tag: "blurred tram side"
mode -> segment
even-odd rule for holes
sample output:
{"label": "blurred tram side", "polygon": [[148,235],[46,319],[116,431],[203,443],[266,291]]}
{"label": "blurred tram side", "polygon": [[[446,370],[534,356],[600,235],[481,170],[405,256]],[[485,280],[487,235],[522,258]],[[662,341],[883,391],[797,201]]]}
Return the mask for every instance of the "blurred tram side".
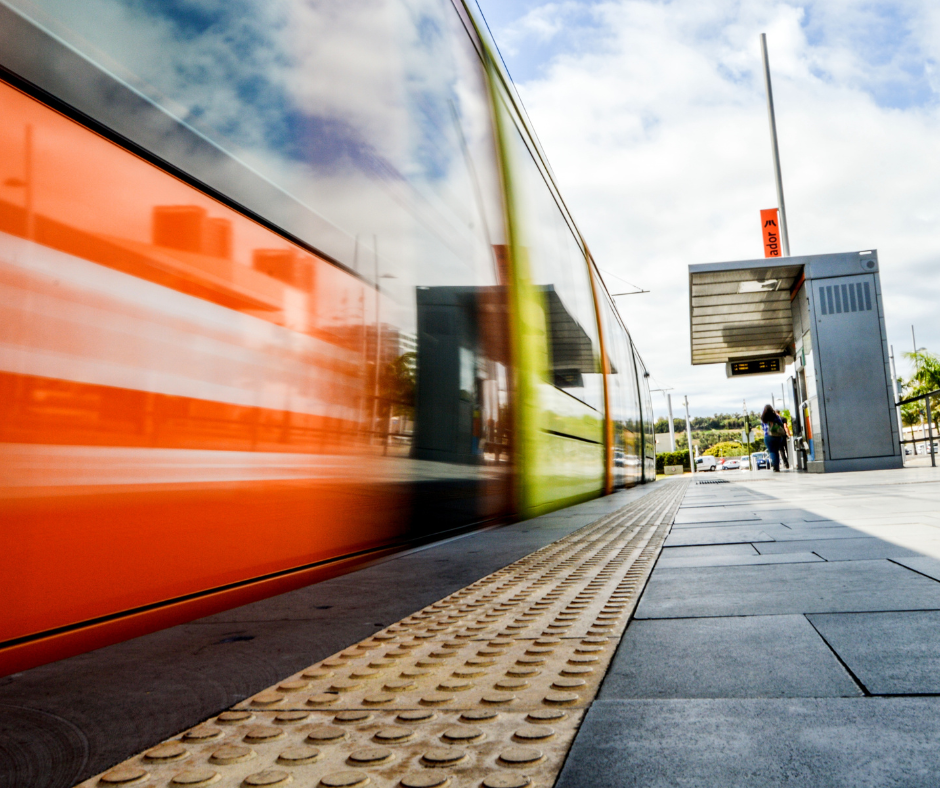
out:
{"label": "blurred tram side", "polygon": [[466,6],[446,0],[370,0],[350,6],[286,0],[194,6],[102,0],[94,8],[50,0],[0,0],[0,494],[0,569],[6,595],[0,626],[0,674],[9,673],[308,584],[400,547],[507,518],[528,517],[655,477],[647,372],[569,213],[507,77]]}

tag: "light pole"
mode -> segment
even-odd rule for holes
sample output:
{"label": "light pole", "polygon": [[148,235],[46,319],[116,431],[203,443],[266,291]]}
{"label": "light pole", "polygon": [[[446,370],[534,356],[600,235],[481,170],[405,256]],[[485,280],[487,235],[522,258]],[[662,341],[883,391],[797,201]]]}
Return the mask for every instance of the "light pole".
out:
{"label": "light pole", "polygon": [[695,465],[695,460],[693,447],[688,401],[688,397],[684,395],[684,400],[686,420],[686,429],[689,452],[691,473],[694,476],[696,472]]}
{"label": "light pole", "polygon": [[[675,451],[675,444],[674,429],[672,425],[671,395],[667,395],[666,392],[671,390],[673,387],[664,387],[662,388],[650,389],[650,393],[658,392],[663,393],[666,398],[670,424],[670,443],[671,447],[670,451]],[[654,449],[655,447],[655,420],[653,420],[654,428]],[[651,419],[653,418],[653,414],[651,412]]]}
{"label": "light pole", "polygon": [[670,451],[675,452],[676,450],[675,435],[673,413],[671,399],[671,394],[666,393],[667,401],[667,408],[668,412],[670,443]]}

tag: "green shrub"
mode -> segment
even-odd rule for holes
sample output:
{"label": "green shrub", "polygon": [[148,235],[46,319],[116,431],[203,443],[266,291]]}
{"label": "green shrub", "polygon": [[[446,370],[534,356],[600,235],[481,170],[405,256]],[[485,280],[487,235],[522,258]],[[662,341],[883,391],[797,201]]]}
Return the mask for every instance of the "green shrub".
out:
{"label": "green shrub", "polygon": [[664,452],[656,456],[656,469],[657,473],[664,473],[664,466],[669,465],[682,465],[685,471],[690,471],[691,469],[688,450],[683,450],[674,452]]}
{"label": "green shrub", "polygon": [[733,441],[718,443],[706,450],[703,454],[718,457],[736,457],[746,455],[746,448],[742,443]]}

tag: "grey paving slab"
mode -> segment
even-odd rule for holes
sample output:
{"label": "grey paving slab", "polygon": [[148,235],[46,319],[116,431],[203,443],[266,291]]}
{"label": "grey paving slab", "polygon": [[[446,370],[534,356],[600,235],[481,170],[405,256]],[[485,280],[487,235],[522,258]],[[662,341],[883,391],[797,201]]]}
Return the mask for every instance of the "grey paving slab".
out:
{"label": "grey paving slab", "polygon": [[817,539],[810,540],[778,541],[773,544],[760,545],[756,548],[764,555],[812,552],[816,553],[828,561],[846,561],[880,559],[899,557],[914,557],[919,555],[916,551],[873,537],[857,537],[853,538]]}
{"label": "grey paving slab", "polygon": [[848,527],[833,526],[816,528],[812,527],[798,528],[790,528],[782,526],[778,529],[769,530],[777,541],[840,540],[849,540],[868,537],[868,535],[861,531]]}
{"label": "grey paving slab", "polygon": [[936,788],[940,765],[940,698],[772,699],[611,700],[595,702],[587,714],[555,788],[781,788]]}
{"label": "grey paving slab", "polygon": [[750,528],[783,527],[780,522],[773,520],[756,519],[744,521],[732,519],[684,523],[675,523],[673,530],[703,529],[714,528],[746,527]]}
{"label": "grey paving slab", "polygon": [[886,560],[786,564],[777,565],[712,567],[691,567],[678,571],[654,571],[637,609],[636,618],[661,618],[839,612],[940,609],[940,584]]}
{"label": "grey paving slab", "polygon": [[665,543],[665,547],[676,547],[683,546],[765,542],[771,542],[775,539],[762,529],[745,527],[725,527],[706,529],[702,528],[686,529],[674,529],[669,535]]}
{"label": "grey paving slab", "polygon": [[915,520],[910,518],[900,519],[882,515],[877,517],[867,518],[847,517],[843,518],[841,522],[848,527],[869,528],[873,527],[896,528],[915,526],[919,526],[923,524],[919,519]]}
{"label": "grey paving slab", "polygon": [[741,522],[756,521],[761,519],[749,513],[742,513],[738,515],[722,511],[720,515],[708,515],[696,513],[694,514],[688,514],[680,510],[676,517],[675,522],[676,525],[681,525],[693,523],[709,523],[731,521]]}
{"label": "grey paving slab", "polygon": [[823,557],[811,552],[795,552],[773,555],[710,555],[679,557],[661,557],[657,565],[657,569],[664,570],[673,570],[686,567],[709,566],[728,566],[791,563],[814,562],[824,561]]}
{"label": "grey paving slab", "polygon": [[830,645],[871,694],[886,695],[940,694],[940,611],[810,615],[809,619]]}
{"label": "grey paving slab", "polygon": [[818,522],[830,520],[828,517],[821,515],[809,512],[803,509],[795,508],[773,508],[764,513],[768,515],[773,514],[774,517],[783,520],[792,520],[796,522]]}
{"label": "grey paving slab", "polygon": [[715,555],[759,555],[758,550],[748,543],[735,544],[707,545],[680,547],[665,547],[661,555],[661,560],[667,556],[672,557],[706,556]]}
{"label": "grey paving slab", "polygon": [[827,518],[815,520],[806,520],[787,518],[781,518],[780,523],[787,527],[795,530],[811,528],[819,529],[832,528],[840,528],[847,527],[842,522]]}
{"label": "grey paving slab", "polygon": [[867,536],[865,532],[842,525],[824,525],[817,528],[814,523],[808,523],[804,526],[791,527],[781,524],[780,531],[773,532],[778,541],[801,539],[856,539]]}
{"label": "grey paving slab", "polygon": [[814,528],[810,522],[804,527],[789,527],[780,522],[762,521],[758,523],[746,525],[732,522],[725,523],[691,524],[683,526],[675,526],[670,535],[675,535],[676,539],[685,541],[702,539],[702,543],[707,543],[717,536],[722,541],[737,541],[726,537],[741,534],[762,533],[774,541],[784,541],[818,539],[850,539],[868,536],[866,533],[849,527],[837,525]]}
{"label": "grey paving slab", "polygon": [[940,560],[925,556],[917,556],[915,557],[891,557],[893,562],[911,569],[919,573],[934,579],[940,581]]}
{"label": "grey paving slab", "polygon": [[602,700],[637,698],[834,697],[859,697],[862,692],[803,615],[635,621],[629,626],[617,651],[599,695]]}

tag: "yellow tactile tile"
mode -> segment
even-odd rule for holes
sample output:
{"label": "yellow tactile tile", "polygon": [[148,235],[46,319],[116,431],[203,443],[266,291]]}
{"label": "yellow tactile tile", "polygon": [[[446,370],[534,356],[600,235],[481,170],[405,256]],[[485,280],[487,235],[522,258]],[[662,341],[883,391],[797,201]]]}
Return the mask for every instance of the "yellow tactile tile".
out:
{"label": "yellow tactile tile", "polygon": [[417,612],[369,638],[286,678],[225,712],[82,784],[82,788],[139,785],[180,786],[261,786],[439,788],[470,786],[486,788],[523,788],[553,785],[586,708],[593,700],[664,541],[687,484],[671,481],[634,502]]}
{"label": "yellow tactile tile", "polygon": [[[238,709],[397,709],[420,708],[467,709],[487,706],[523,710],[555,705],[583,707],[594,697],[615,649],[616,640],[592,636],[579,639],[547,637],[531,640],[505,638],[492,640],[402,641],[396,648],[368,650],[320,663],[239,704]],[[416,647],[399,651],[402,645]],[[324,662],[337,663],[325,667]]]}
{"label": "yellow tactile tile", "polygon": [[211,741],[195,741],[187,733],[162,747],[174,746],[175,757],[154,760],[146,753],[101,776],[105,785],[270,786],[290,785],[307,786],[361,785],[392,786],[551,785],[583,716],[583,710],[565,709],[525,712],[488,709],[478,713],[434,709],[415,712],[370,709],[359,716],[325,711],[305,712],[303,717],[259,710],[239,720],[218,718],[205,724],[220,734]]}

